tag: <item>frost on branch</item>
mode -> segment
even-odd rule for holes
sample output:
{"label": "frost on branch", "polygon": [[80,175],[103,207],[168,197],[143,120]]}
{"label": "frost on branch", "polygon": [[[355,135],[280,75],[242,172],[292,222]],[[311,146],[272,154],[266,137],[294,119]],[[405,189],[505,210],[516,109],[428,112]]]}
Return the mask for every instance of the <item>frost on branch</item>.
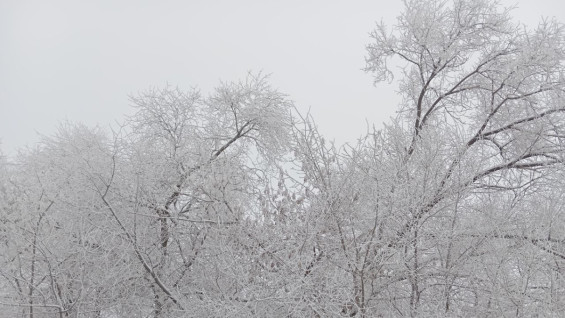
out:
{"label": "frost on branch", "polygon": [[210,133],[221,132],[220,139],[228,140],[235,135],[256,143],[259,150],[268,149],[275,154],[282,154],[289,144],[288,137],[291,125],[290,114],[292,104],[285,95],[273,89],[267,82],[268,78],[261,74],[254,74],[250,73],[245,80],[235,83],[222,83],[206,101],[209,111]]}

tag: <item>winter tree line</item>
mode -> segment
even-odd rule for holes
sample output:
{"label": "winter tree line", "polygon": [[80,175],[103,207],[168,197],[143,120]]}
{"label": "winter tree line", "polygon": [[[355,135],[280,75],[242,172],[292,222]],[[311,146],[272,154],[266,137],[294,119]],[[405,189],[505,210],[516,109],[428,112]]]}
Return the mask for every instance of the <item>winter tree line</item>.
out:
{"label": "winter tree line", "polygon": [[1,159],[0,174],[0,317],[348,317],[441,316],[506,317],[559,316],[565,309],[565,47],[563,25],[548,19],[529,29],[511,20],[511,11],[490,0],[409,0],[393,28],[378,24],[367,47],[366,69],[378,81],[398,79],[402,100],[396,117],[381,129],[370,129],[358,142],[338,148],[320,134],[311,116],[298,113],[289,98],[269,85],[267,77],[255,73],[236,83],[222,83],[210,95],[169,87],[147,90],[131,98],[136,112],[110,131],[67,122],[33,149],[22,151],[14,160]]}

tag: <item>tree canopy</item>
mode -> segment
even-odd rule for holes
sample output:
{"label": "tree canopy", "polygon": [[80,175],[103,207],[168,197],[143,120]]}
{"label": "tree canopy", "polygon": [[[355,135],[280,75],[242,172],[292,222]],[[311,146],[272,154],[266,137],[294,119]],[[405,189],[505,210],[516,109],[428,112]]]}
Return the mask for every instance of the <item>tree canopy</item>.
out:
{"label": "tree canopy", "polygon": [[147,90],[131,97],[136,113],[111,130],[64,122],[54,136],[45,137],[37,148],[23,152],[13,161],[0,156],[0,312],[16,317],[267,317],[514,316],[556,316],[565,309],[565,41],[562,23],[544,19],[533,31],[511,20],[511,10],[489,0],[409,1],[393,27],[377,24],[367,48],[366,71],[373,74],[376,83],[398,77],[402,99],[397,116],[381,129],[371,129],[359,142],[338,148],[319,133],[311,116],[298,113],[289,97],[270,86],[268,76],[251,73],[240,82],[222,83],[209,95],[168,86]]}

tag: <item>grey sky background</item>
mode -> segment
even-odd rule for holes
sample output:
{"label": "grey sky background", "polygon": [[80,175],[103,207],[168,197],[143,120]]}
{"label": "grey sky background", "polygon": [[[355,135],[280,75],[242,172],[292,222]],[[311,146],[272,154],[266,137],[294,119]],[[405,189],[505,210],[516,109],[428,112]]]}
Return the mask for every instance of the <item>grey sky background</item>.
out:
{"label": "grey sky background", "polygon": [[[195,86],[208,94],[221,80],[228,81],[241,79],[250,71],[270,72],[272,85],[290,96],[302,111],[310,110],[325,135],[339,143],[353,141],[366,131],[366,122],[380,124],[394,114],[398,100],[395,87],[383,83],[375,88],[370,75],[360,70],[364,67],[365,46],[369,41],[368,33],[381,18],[392,24],[403,6],[401,0],[377,1],[256,1],[250,0],[228,1],[109,1],[52,1],[0,0],[0,137],[3,154],[14,155],[17,148],[36,143],[39,139],[37,133],[52,134],[61,120],[76,121],[91,125],[105,126],[131,112],[128,95],[155,86],[173,85],[186,89]],[[542,16],[554,17],[565,23],[565,0],[504,0],[505,5],[518,4],[513,16],[526,24],[535,25]]]}

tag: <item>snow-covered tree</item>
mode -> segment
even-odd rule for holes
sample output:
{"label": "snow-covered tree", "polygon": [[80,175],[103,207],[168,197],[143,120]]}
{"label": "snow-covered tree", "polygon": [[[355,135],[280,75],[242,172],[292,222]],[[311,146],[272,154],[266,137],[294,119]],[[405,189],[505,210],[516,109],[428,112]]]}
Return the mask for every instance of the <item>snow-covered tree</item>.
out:
{"label": "snow-covered tree", "polygon": [[209,95],[172,87],[148,89],[130,98],[136,112],[110,131],[65,122],[57,133],[10,161],[0,156],[0,311],[12,316],[39,317],[267,317],[516,316],[556,316],[565,309],[565,195],[565,76],[565,44],[562,24],[545,19],[533,30],[511,21],[511,10],[489,0],[407,1],[396,25],[389,29],[380,23],[371,34],[366,67],[377,82],[397,77],[403,99],[397,116],[382,129],[372,129],[355,144],[337,147],[320,134],[311,116],[297,113],[288,97],[271,87],[266,76],[251,74],[241,82],[223,83]]}

